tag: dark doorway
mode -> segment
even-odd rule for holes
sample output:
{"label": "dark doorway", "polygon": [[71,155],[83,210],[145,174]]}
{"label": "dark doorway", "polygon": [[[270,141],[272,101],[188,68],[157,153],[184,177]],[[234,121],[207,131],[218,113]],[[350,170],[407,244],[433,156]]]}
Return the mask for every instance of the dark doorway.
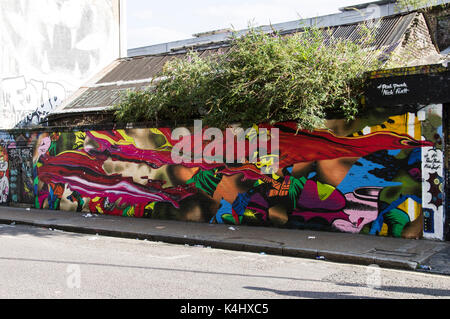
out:
{"label": "dark doorway", "polygon": [[27,148],[14,148],[8,150],[10,175],[9,196],[9,201],[11,206],[25,206],[30,208],[34,203],[33,174],[32,176],[33,169],[32,148],[25,147]]}

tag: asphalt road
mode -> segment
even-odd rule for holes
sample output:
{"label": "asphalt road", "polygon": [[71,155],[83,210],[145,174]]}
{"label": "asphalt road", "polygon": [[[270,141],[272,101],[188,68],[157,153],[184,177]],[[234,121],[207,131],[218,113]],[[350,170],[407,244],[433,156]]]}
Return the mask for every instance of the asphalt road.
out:
{"label": "asphalt road", "polygon": [[0,225],[0,299],[30,298],[61,299],[68,298],[175,299],[266,299],[305,298],[309,299],[330,298],[450,298],[450,277],[409,271],[403,271],[334,263],[325,261],[221,250],[204,247],[175,245],[156,242],[77,234],[19,225]]}

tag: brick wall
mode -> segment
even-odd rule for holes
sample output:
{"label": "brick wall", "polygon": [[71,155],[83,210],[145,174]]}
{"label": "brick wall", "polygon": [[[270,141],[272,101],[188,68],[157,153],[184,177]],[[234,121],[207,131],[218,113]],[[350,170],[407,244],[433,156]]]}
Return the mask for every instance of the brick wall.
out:
{"label": "brick wall", "polygon": [[443,50],[450,47],[450,4],[443,6],[438,6],[432,10],[426,12],[426,16],[431,33],[436,43],[440,50]]}
{"label": "brick wall", "polygon": [[391,59],[391,63],[403,66],[409,66],[438,63],[441,57],[433,42],[424,14],[418,12],[417,15],[411,23],[403,37],[400,44],[395,51]]}
{"label": "brick wall", "polygon": [[105,112],[84,113],[80,113],[76,115],[72,114],[62,115],[56,115],[49,117],[48,123],[50,127],[51,126],[65,127],[66,126],[70,127],[88,125],[92,125],[110,123],[112,122],[114,117],[111,112],[103,111]]}

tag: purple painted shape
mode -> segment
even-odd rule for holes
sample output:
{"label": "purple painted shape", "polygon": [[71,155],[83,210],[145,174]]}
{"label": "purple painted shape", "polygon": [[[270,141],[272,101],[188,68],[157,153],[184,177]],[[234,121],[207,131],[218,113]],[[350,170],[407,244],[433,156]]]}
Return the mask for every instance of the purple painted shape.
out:
{"label": "purple painted shape", "polygon": [[[254,193],[256,194],[251,195],[250,200],[247,206],[247,210],[248,209],[261,214],[264,221],[268,220],[267,219],[267,212],[269,208],[269,205],[266,199],[259,193]],[[260,207],[264,207],[264,209],[262,208]]]}
{"label": "purple painted shape", "polygon": [[307,222],[313,218],[321,218],[325,220],[330,224],[331,224],[336,220],[348,220],[348,215],[346,214],[342,211],[317,212],[311,211],[302,211],[298,209],[295,209],[292,213],[293,216],[300,216],[304,218],[306,223]]}
{"label": "purple painted shape", "polygon": [[330,211],[337,211],[342,210],[345,206],[345,199],[343,195],[336,189],[332,192],[330,196],[324,200],[320,199],[316,182],[308,180],[298,200],[298,204],[299,210],[307,210]]}

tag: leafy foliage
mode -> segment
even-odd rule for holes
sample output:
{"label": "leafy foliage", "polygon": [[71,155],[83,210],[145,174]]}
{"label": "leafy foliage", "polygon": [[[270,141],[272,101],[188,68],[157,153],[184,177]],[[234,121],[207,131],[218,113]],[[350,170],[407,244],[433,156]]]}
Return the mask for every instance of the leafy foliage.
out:
{"label": "leafy foliage", "polygon": [[[246,35],[232,38],[230,49],[225,53],[202,58],[197,53],[192,51],[182,58],[176,58],[166,63],[160,75],[152,84],[151,89],[128,93],[116,107],[116,117],[119,121],[128,122],[153,121],[157,123],[162,120],[178,123],[185,123],[194,118],[202,118],[206,125],[222,128],[237,123],[247,128],[255,123],[272,123],[289,120],[297,121],[299,129],[312,129],[324,126],[326,114],[332,112],[341,114],[348,119],[352,119],[358,112],[364,85],[363,72],[379,68],[380,64],[376,58],[376,53],[366,51],[367,43],[355,43],[348,40],[330,38],[325,35],[327,31],[316,28],[309,28],[301,32],[281,37],[277,32],[267,33],[251,28]],[[361,35],[362,40],[370,38],[367,33]]]}
{"label": "leafy foliage", "polygon": [[436,5],[438,1],[436,0],[397,0],[396,5],[397,9],[402,10],[417,10],[423,8],[426,10],[430,8],[431,7]]}

